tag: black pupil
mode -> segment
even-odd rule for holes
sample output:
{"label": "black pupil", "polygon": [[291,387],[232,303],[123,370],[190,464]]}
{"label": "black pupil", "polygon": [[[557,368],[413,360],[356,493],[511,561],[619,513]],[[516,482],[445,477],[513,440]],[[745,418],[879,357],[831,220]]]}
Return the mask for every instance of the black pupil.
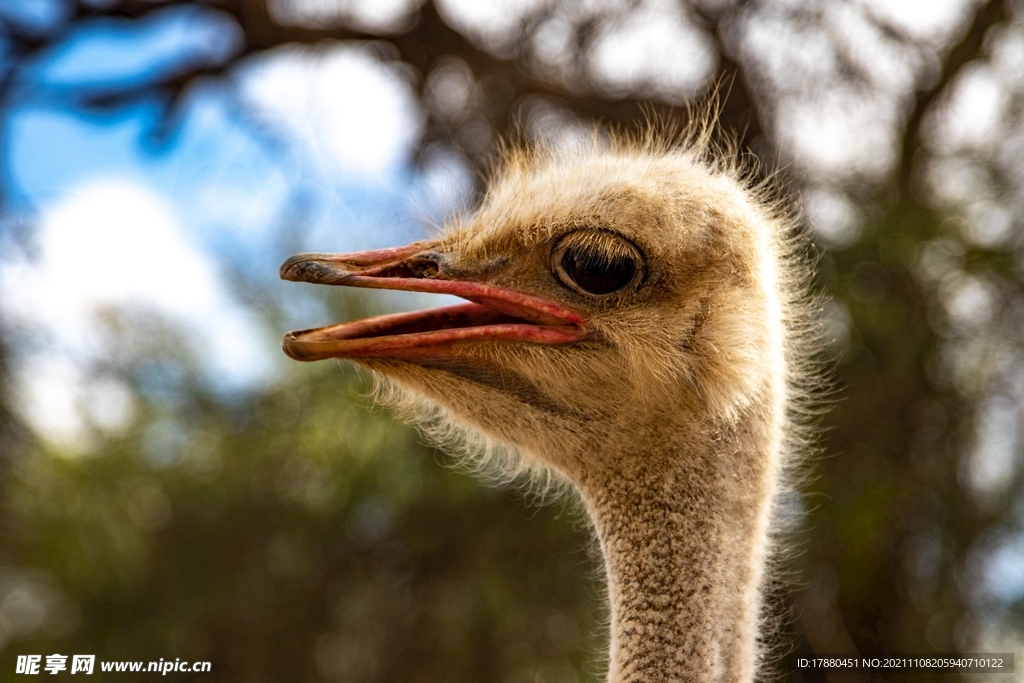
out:
{"label": "black pupil", "polygon": [[592,294],[608,294],[621,289],[631,281],[636,269],[636,264],[633,258],[625,255],[609,256],[598,251],[582,248],[570,248],[563,255],[561,265],[567,275],[583,290]]}

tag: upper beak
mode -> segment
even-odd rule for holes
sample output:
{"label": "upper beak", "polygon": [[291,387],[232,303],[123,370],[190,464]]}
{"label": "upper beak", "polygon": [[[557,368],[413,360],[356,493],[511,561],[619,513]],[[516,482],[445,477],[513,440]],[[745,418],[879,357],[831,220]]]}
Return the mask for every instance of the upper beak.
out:
{"label": "upper beak", "polygon": [[458,277],[451,272],[446,255],[434,249],[432,244],[420,242],[401,247],[346,254],[299,254],[288,259],[279,270],[282,279],[323,284],[453,294],[472,303],[417,312],[395,314],[308,330],[290,332],[283,338],[283,350],[293,359],[307,361],[329,358],[392,357],[396,358],[445,354],[444,349],[457,342],[499,340],[551,344],[569,343],[584,338],[588,333],[583,316],[543,297]]}

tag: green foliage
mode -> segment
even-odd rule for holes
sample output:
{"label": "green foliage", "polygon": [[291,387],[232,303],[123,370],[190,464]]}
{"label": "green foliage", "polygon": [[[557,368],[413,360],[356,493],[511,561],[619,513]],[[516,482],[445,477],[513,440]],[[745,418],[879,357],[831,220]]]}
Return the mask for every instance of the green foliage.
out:
{"label": "green foliage", "polygon": [[[104,438],[93,454],[73,457],[49,449],[15,461],[5,489],[3,550],[7,612],[21,619],[10,626],[0,680],[16,680],[12,654],[95,654],[102,660],[210,660],[214,670],[200,680],[491,681],[579,681],[596,679],[591,653],[602,651],[597,568],[577,519],[558,505],[532,509],[514,494],[486,488],[443,465],[444,455],[419,444],[415,433],[384,415],[371,415],[356,395],[362,385],[350,370],[332,366],[304,371],[293,365],[290,379],[255,396],[217,400],[180,364],[174,401],[138,394],[137,419],[125,433]],[[149,349],[146,364],[175,362]]]}

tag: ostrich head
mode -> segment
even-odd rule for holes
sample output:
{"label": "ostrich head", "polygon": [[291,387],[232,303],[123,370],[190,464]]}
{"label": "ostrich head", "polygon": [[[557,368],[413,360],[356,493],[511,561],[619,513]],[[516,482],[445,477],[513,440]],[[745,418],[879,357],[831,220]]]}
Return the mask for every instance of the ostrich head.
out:
{"label": "ostrich head", "polygon": [[528,468],[554,470],[578,489],[591,516],[607,565],[612,624],[611,681],[746,680],[753,677],[759,655],[756,642],[771,514],[787,454],[788,414],[799,366],[794,321],[801,298],[790,220],[761,192],[742,179],[733,162],[716,158],[705,142],[677,145],[619,140],[566,151],[539,149],[510,153],[488,186],[478,210],[452,221],[440,238],[403,247],[356,254],[302,254],[282,265],[282,278],[315,283],[455,294],[470,303],[289,333],[283,343],[286,353],[297,360],[350,358],[388,381],[402,395],[430,406],[430,415],[517,453],[516,462]]}
{"label": "ostrich head", "polygon": [[282,345],[294,359],[350,358],[446,410],[457,421],[522,452],[525,457],[572,475],[577,467],[599,467],[592,459],[667,426],[663,412],[732,419],[763,391],[775,391],[784,349],[784,301],[780,299],[778,258],[786,251],[778,217],[740,182],[730,168],[712,169],[693,150],[667,150],[620,142],[607,148],[566,155],[542,149],[515,153],[503,164],[475,213],[453,222],[441,238],[400,248],[348,255],[301,254],[286,261],[280,273],[284,279],[350,286],[450,293],[474,303],[290,333]]}

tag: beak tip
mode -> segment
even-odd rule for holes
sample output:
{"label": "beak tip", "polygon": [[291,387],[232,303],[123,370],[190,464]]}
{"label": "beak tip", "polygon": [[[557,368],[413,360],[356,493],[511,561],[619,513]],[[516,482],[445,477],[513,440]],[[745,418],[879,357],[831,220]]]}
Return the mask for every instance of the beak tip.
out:
{"label": "beak tip", "polygon": [[339,284],[344,278],[344,274],[323,264],[321,255],[313,254],[298,254],[287,259],[280,268],[279,275],[282,280],[300,282],[305,282],[317,284]]}
{"label": "beak tip", "polygon": [[279,275],[282,280],[292,280],[291,271],[298,258],[297,256],[291,256],[280,266]]}
{"label": "beak tip", "polygon": [[288,332],[282,339],[281,346],[284,353],[293,360],[300,361],[308,360],[300,351],[301,346],[297,341],[295,332]]}
{"label": "beak tip", "polygon": [[280,267],[279,273],[281,280],[294,281],[299,281],[298,276],[302,270],[306,270],[301,266],[309,261],[307,254],[300,254],[288,258]]}

